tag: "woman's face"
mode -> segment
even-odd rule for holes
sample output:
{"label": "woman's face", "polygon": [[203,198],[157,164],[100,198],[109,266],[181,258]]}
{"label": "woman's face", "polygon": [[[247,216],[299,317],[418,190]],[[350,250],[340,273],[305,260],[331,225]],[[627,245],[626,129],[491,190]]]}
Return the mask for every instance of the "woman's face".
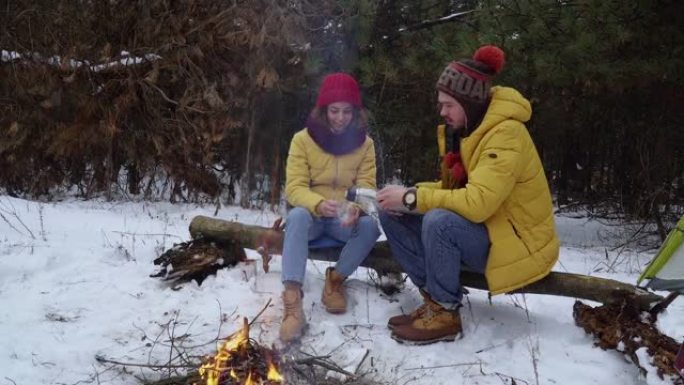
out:
{"label": "woman's face", "polygon": [[353,118],[353,107],[350,103],[346,102],[336,102],[331,104],[327,108],[327,119],[331,130],[335,133],[340,133],[344,131],[348,126],[351,122]]}

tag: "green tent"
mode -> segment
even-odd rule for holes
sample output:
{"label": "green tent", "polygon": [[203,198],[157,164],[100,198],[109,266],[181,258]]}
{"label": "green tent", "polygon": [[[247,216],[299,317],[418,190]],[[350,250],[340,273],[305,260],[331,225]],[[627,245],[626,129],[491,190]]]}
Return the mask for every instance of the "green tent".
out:
{"label": "green tent", "polygon": [[670,232],[657,254],[637,281],[637,285],[644,279],[650,280],[645,286],[655,290],[666,290],[679,293],[684,295],[684,215],[679,221],[674,229]]}

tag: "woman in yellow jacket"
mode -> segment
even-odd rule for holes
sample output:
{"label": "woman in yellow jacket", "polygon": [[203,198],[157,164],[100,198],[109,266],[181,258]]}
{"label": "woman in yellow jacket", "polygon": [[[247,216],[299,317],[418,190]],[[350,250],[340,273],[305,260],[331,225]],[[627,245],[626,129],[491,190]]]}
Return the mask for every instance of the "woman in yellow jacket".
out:
{"label": "woman in yellow jacket", "polygon": [[555,230],[552,201],[548,185],[540,159],[525,124],[531,117],[531,104],[516,89],[490,86],[490,79],[504,67],[504,53],[496,46],[483,46],[475,53],[473,58],[454,61],[445,68],[437,83],[440,114],[447,123],[438,127],[438,141],[442,163],[442,180],[438,182],[418,183],[416,188],[389,186],[378,192],[379,205],[385,209],[402,205],[422,215],[395,216],[388,212],[381,213],[380,219],[394,255],[422,294],[425,303],[411,314],[392,317],[388,323],[393,338],[401,342],[424,344],[444,340],[453,340],[463,332],[458,310],[462,296],[459,277],[462,267],[485,274],[491,294],[497,294],[511,291],[540,279],[549,273],[558,258],[559,244]]}
{"label": "woman in yellow jacket", "polygon": [[306,323],[302,303],[302,290],[308,253],[309,241],[325,236],[335,239],[345,244],[336,265],[326,270],[324,288],[321,301],[329,313],[345,313],[347,305],[343,282],[360,264],[367,256],[380,234],[376,221],[368,216],[361,216],[358,208],[351,206],[344,210],[345,193],[348,188],[354,185],[376,189],[375,151],[373,141],[367,134],[367,121],[362,107],[359,87],[355,79],[345,73],[336,73],[327,76],[321,85],[316,104],[307,121],[306,128],[296,133],[291,141],[286,170],[286,194],[288,203],[294,207],[287,215],[284,241],[282,279],[285,289],[283,293],[284,314],[280,331],[281,341],[290,342],[300,336]]}

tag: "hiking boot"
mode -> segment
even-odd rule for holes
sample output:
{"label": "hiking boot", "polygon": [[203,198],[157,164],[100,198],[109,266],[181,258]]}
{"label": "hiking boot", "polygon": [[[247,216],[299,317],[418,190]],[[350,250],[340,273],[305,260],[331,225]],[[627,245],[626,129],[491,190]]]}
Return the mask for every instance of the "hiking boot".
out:
{"label": "hiking boot", "polygon": [[302,293],[300,289],[286,289],[282,294],[283,305],[284,309],[283,318],[280,330],[280,340],[286,344],[300,338],[306,325],[305,316],[303,310],[302,297]]}
{"label": "hiking boot", "polygon": [[329,313],[338,314],[344,313],[346,310],[347,303],[344,290],[344,283],[345,277],[336,272],[334,268],[330,267],[326,269],[326,277],[325,284],[321,299],[326,309]]}
{"label": "hiking boot", "polygon": [[462,330],[461,319],[458,310],[448,310],[437,303],[431,301],[426,303],[425,309],[421,315],[412,322],[408,324],[400,325],[394,327],[391,337],[401,343],[405,343],[419,345],[429,344],[440,341],[452,341],[462,336]]}
{"label": "hiking boot", "polygon": [[424,302],[415,310],[408,314],[404,314],[391,317],[388,321],[387,326],[391,331],[397,326],[410,324],[416,319],[423,315],[427,309],[428,303],[433,302],[428,293],[423,290],[418,290],[423,298]]}

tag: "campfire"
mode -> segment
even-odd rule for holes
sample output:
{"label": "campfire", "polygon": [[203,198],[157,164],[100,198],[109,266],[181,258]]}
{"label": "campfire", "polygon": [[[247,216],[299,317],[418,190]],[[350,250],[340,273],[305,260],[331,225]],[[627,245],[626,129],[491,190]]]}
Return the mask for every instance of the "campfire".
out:
{"label": "campfire", "polygon": [[207,362],[199,368],[199,373],[206,385],[269,385],[282,384],[284,381],[276,363],[277,355],[274,350],[261,346],[249,338],[249,323],[245,317],[241,330],[229,337],[218,350],[215,356],[207,358]]}

